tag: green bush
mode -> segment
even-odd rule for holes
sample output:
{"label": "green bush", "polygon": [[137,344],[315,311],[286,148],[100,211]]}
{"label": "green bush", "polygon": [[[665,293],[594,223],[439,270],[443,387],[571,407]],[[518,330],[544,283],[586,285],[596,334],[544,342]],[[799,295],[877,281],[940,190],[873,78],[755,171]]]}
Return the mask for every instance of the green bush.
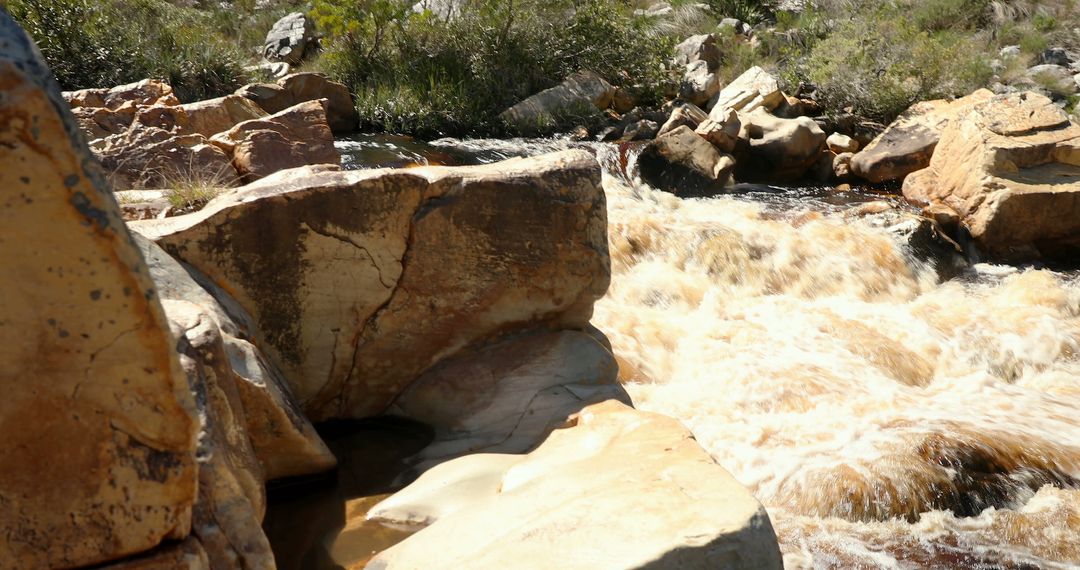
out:
{"label": "green bush", "polygon": [[[661,87],[668,77],[667,65],[675,39],[652,37],[644,21],[632,17],[627,8],[616,0],[515,1],[481,0],[468,4],[462,14],[447,21],[429,12],[413,13],[409,9],[413,2],[388,0],[318,0],[315,5],[316,22],[324,29],[337,32],[328,38],[319,67],[350,86],[356,94],[362,121],[372,127],[427,136],[500,133],[499,112],[581,69],[592,69],[616,85],[635,86],[643,102],[658,102]],[[550,130],[572,126],[564,123],[549,126]]]}
{"label": "green bush", "polygon": [[35,40],[62,87],[69,90],[93,87],[109,87],[150,77],[165,80],[173,86],[179,99],[186,102],[219,96],[233,91],[249,79],[242,66],[242,52],[226,40],[214,25],[215,12],[178,8],[161,0],[8,0],[8,10]]}

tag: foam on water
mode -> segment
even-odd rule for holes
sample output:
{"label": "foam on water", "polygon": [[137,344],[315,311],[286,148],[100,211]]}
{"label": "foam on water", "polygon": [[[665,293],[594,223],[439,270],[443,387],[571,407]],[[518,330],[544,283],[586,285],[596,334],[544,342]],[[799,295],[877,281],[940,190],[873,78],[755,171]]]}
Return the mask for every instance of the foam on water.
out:
{"label": "foam on water", "polygon": [[782,216],[763,203],[730,197],[684,201],[609,172],[604,177],[608,197],[613,278],[608,295],[597,304],[593,323],[610,337],[636,406],[680,418],[716,460],[750,488],[771,513],[789,568],[1075,567],[1080,558],[1080,374],[1080,285],[1068,275],[984,265],[979,272],[940,285],[932,266],[913,260],[896,237],[871,218],[850,218],[826,207],[810,211],[793,201]]}

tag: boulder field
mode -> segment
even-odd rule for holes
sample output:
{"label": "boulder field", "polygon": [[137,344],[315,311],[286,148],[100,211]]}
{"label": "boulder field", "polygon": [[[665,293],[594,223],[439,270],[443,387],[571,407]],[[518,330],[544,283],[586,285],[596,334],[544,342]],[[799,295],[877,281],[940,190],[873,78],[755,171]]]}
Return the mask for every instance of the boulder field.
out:
{"label": "boulder field", "polygon": [[[277,566],[262,527],[268,480],[327,472],[337,462],[308,419],[365,418],[390,412],[433,426],[437,440],[417,458],[425,476],[371,515],[385,521],[415,520],[420,512],[427,527],[371,561],[370,568],[503,568],[528,559],[535,567],[678,568],[780,568],[776,537],[764,510],[674,420],[633,410],[617,381],[619,368],[602,333],[589,326],[593,302],[606,291],[610,273],[599,165],[587,151],[570,151],[481,167],[341,172],[328,165],[283,170],[221,195],[196,214],[125,225],[107,177],[89,150],[71,104],[112,111],[135,106],[130,129],[200,129],[173,103],[163,83],[63,97],[26,35],[0,10],[0,215],[7,229],[1,241],[0,370],[0,568],[271,569]],[[226,97],[201,126],[242,120],[227,131],[238,148],[248,132],[278,131],[243,126],[274,117],[243,118],[253,108]],[[326,102],[314,101],[297,104],[325,114]]]}

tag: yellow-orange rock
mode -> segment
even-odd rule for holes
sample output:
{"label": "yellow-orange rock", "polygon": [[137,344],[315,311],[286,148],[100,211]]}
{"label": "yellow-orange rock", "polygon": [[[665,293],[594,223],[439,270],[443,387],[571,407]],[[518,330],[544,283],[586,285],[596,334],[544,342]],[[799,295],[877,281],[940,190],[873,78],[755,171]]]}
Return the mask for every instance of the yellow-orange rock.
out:
{"label": "yellow-orange rock", "polygon": [[252,100],[236,95],[228,95],[222,97],[181,105],[188,118],[188,125],[186,131],[209,137],[219,133],[227,131],[240,122],[263,117],[268,114]]}
{"label": "yellow-orange rock", "polygon": [[195,429],[192,400],[159,302],[140,255],[56,85],[26,35],[0,9],[0,209],[0,264],[0,391],[0,568],[82,567],[97,564],[153,549],[166,539],[183,539],[189,532],[196,490]]}

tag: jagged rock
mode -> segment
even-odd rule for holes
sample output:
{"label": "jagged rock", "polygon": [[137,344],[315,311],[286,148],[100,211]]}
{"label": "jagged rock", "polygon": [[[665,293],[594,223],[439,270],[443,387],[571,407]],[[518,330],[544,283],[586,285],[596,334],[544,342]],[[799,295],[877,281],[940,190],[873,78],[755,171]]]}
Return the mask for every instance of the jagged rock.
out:
{"label": "jagged rock", "polygon": [[993,258],[1014,261],[1045,257],[1074,256],[1080,247],[1080,212],[1077,208],[1080,191],[1080,125],[1071,122],[1065,113],[1044,96],[1031,92],[997,96],[976,105],[966,113],[954,119],[945,130],[928,168],[913,175],[904,184],[904,196],[916,203],[942,204],[955,212],[980,249]]}
{"label": "jagged rock", "polygon": [[155,105],[151,106],[142,106],[137,108],[133,124],[142,127],[149,127],[177,133],[185,133],[189,131],[190,120],[183,107],[175,105]]}
{"label": "jagged rock", "polygon": [[629,403],[629,398],[617,383],[618,367],[609,349],[591,335],[578,331],[541,332],[511,339],[457,358],[448,359],[422,375],[395,402],[389,414],[419,421],[436,429],[436,441],[424,450],[422,457],[427,460],[455,457],[465,453],[523,453],[535,447],[551,429],[588,404],[614,398]]}
{"label": "jagged rock", "polygon": [[26,34],[0,9],[0,117],[0,182],[5,198],[0,207],[5,238],[1,239],[0,326],[0,465],[0,568],[69,568],[91,566],[153,549],[164,541],[187,537],[196,493],[195,422],[192,398],[176,358],[158,297],[107,185],[89,153],[54,79]]}
{"label": "jagged rock", "polygon": [[509,108],[499,115],[501,120],[516,127],[527,131],[556,124],[561,117],[583,115],[591,115],[607,108],[611,103],[616,89],[597,74],[586,70],[573,74],[559,85],[540,92]]}
{"label": "jagged rock", "polygon": [[353,99],[346,86],[342,83],[331,81],[323,74],[306,72],[288,75],[274,84],[251,84],[241,88],[235,93],[253,101],[269,113],[277,113],[300,103],[322,99],[327,99],[327,122],[334,133],[348,133],[356,130],[359,119]]}
{"label": "jagged rock", "polygon": [[944,130],[952,118],[965,112],[976,104],[994,96],[989,90],[981,89],[969,95],[954,101],[939,100],[920,102],[909,108],[852,159],[852,170],[857,176],[874,183],[902,180],[909,174],[927,166]]}
{"label": "jagged rock", "polygon": [[226,131],[241,122],[266,116],[267,112],[250,99],[236,95],[229,95],[221,97],[180,106],[188,117],[188,124],[184,132],[199,134],[208,137]]}
{"label": "jagged rock", "polygon": [[676,65],[688,66],[696,62],[706,63],[707,71],[714,71],[719,67],[721,56],[720,50],[716,43],[716,37],[712,34],[701,34],[691,36],[676,46],[675,51],[675,61]]}
{"label": "jagged rock", "polygon": [[115,110],[111,110],[105,107],[93,107],[85,106],[72,108],[72,112],[81,130],[88,140],[92,140],[106,137],[124,132],[130,127],[134,120],[136,110],[133,105],[127,105]]}
{"label": "jagged rock", "polygon": [[145,79],[138,82],[109,88],[86,89],[63,93],[63,98],[72,108],[83,107],[103,107],[115,110],[127,103],[143,106],[158,104],[163,105],[179,105],[171,86],[161,81],[152,79]]}
{"label": "jagged rock", "polygon": [[1074,79],[1075,72],[1064,66],[1051,64],[1042,64],[1029,68],[1023,81],[1018,84],[1022,88],[1042,91],[1051,97],[1057,99],[1062,99],[1080,92],[1080,87]]}
{"label": "jagged rock", "polygon": [[859,147],[859,142],[846,135],[839,133],[832,133],[826,140],[827,147],[836,154],[849,153],[854,153],[858,151]]}
{"label": "jagged rock", "polygon": [[265,40],[262,55],[269,62],[283,61],[291,65],[297,65],[303,60],[308,48],[315,40],[315,32],[313,23],[302,12],[295,12],[287,15],[278,20],[268,32]]}
{"label": "jagged rock", "polygon": [[720,90],[720,80],[717,74],[709,70],[705,61],[698,60],[688,64],[680,84],[679,97],[697,106],[705,106],[715,98]]}
{"label": "jagged rock", "polygon": [[770,112],[783,103],[785,99],[776,79],[760,67],[754,66],[746,71],[720,91],[710,113],[710,117],[718,121],[723,121],[731,109],[746,114],[760,107]]}
{"label": "jagged rock", "polygon": [[638,158],[638,168],[641,178],[654,187],[684,197],[713,195],[724,191],[733,184],[732,173],[736,164],[733,158],[720,152],[711,144],[686,126],[681,126],[650,142],[642,151]]}
{"label": "jagged rock", "polygon": [[717,119],[707,118],[698,125],[695,132],[713,145],[722,152],[729,153],[734,152],[737,145],[742,126],[741,121],[736,111],[730,109],[726,115]]}
{"label": "jagged rock", "polygon": [[[736,153],[739,179],[783,182],[797,180],[820,161],[826,138],[825,134],[812,119],[805,117],[786,119],[775,117],[760,108],[750,113],[740,113],[739,118],[742,125],[740,133],[740,151]],[[827,166],[831,169],[831,158]]]}
{"label": "jagged rock", "polygon": [[552,560],[576,561],[584,566],[609,569],[670,568],[780,569],[782,564],[779,548],[767,513],[747,491],[710,458],[678,421],[658,414],[637,411],[613,400],[587,407],[527,455],[477,454],[445,462],[424,473],[416,482],[373,508],[367,517],[375,520],[426,525],[421,531],[376,556],[367,567],[380,569],[458,567],[485,568],[550,568]]}
{"label": "jagged rock", "polygon": [[211,137],[211,142],[231,157],[233,166],[244,181],[249,182],[262,178],[280,170],[313,164],[340,164],[340,155],[334,146],[334,139],[326,119],[327,100],[322,99],[298,104],[272,115],[239,123],[228,131]]}
{"label": "jagged rock", "polygon": [[[511,329],[585,327],[595,300],[605,292],[610,274],[605,231],[606,214],[598,163],[587,151],[567,152],[476,167],[427,167],[396,171],[335,171],[317,167],[286,171],[217,198],[195,214],[133,224],[171,253],[229,290],[259,325],[253,339],[284,372],[300,404],[312,419],[368,417],[383,412],[400,392],[433,364]],[[510,214],[516,223],[501,223]]]}
{"label": "jagged rock", "polygon": [[695,129],[709,117],[704,111],[695,105],[688,103],[683,103],[674,107],[668,119],[661,127],[656,136],[662,136],[670,132],[680,126],[685,126],[691,129]]}
{"label": "jagged rock", "polygon": [[201,135],[178,135],[159,128],[141,126],[94,142],[93,151],[108,174],[110,185],[115,189],[162,188],[173,182],[208,183],[225,187],[236,183],[237,175],[227,155]]}

